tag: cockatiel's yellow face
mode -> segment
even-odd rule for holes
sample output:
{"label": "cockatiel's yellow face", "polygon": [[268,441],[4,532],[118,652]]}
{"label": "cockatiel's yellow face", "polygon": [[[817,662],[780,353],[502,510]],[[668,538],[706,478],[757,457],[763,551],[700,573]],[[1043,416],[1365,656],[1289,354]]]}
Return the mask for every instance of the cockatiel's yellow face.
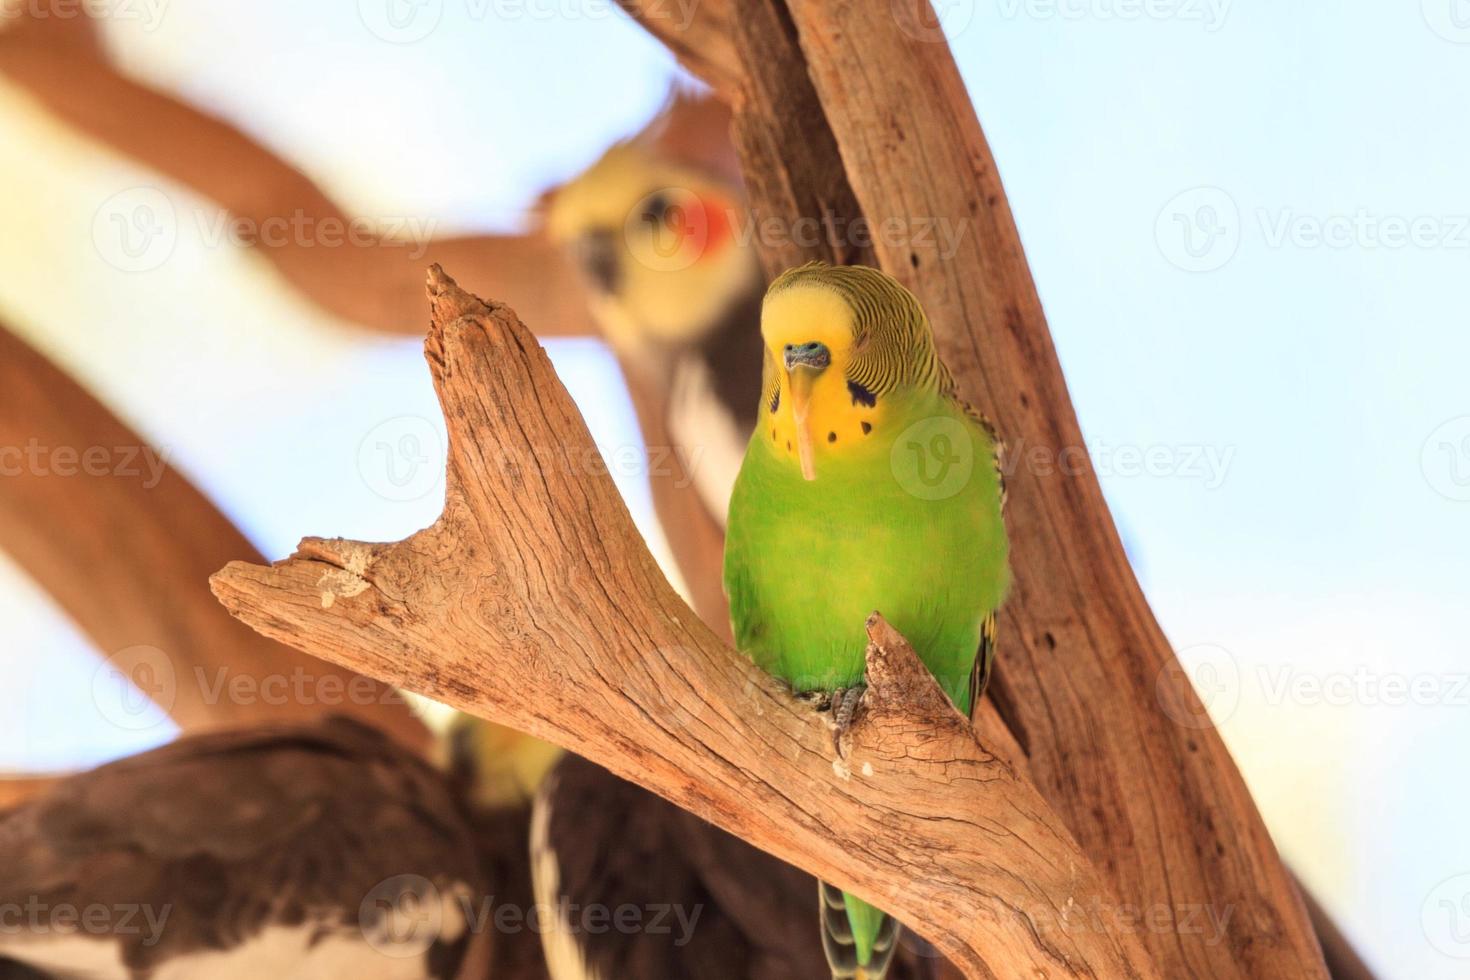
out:
{"label": "cockatiel's yellow face", "polygon": [[752,249],[740,240],[740,201],[737,191],[697,172],[662,161],[641,145],[621,144],[612,148],[591,168],[553,194],[546,227],[552,238],[570,250],[593,292],[593,310],[614,346],[629,350],[650,344],[678,346],[699,341],[730,305],[752,288],[760,272]]}

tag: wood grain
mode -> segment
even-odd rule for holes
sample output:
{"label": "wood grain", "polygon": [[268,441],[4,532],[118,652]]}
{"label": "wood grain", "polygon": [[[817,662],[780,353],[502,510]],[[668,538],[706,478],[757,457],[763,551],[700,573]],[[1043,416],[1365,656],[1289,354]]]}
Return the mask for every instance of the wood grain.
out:
{"label": "wood grain", "polygon": [[307,538],[294,557],[269,568],[234,562],[211,580],[216,594],[230,611],[264,633],[312,653],[555,742],[801,867],[871,899],[913,924],[971,976],[1150,977],[1158,975],[1132,932],[1094,928],[1074,910],[1115,901],[1020,769],[1004,753],[1005,736],[973,728],[951,706],[908,645],[875,616],[869,623],[868,692],[839,758],[825,717],[716,638],[668,586],[632,525],[625,507],[602,468],[584,466],[591,438],[540,347],[508,307],[467,296],[436,268],[430,278],[434,323],[425,348],[451,436],[445,512],[436,525],[396,545]]}
{"label": "wood grain", "polygon": [[[1165,704],[1192,718],[1206,717],[1131,572],[1092,468],[998,173],[948,46],[927,0],[757,0],[735,29],[745,74],[733,126],[756,212],[776,216],[778,231],[814,219],[846,233],[804,245],[790,237],[755,236],[770,269],[810,260],[875,263],[914,290],[933,319],[940,346],[966,397],[993,418],[1013,450],[1008,476],[1015,585],[1001,616],[1000,657],[991,696],[1024,749],[1039,786],[1129,905],[1158,912],[1164,926],[1140,930],[1157,963],[1169,977],[1324,977],[1325,967],[1304,908],[1227,751],[1213,728],[1175,723]],[[1229,923],[1223,938],[1196,925],[1205,912]]]}

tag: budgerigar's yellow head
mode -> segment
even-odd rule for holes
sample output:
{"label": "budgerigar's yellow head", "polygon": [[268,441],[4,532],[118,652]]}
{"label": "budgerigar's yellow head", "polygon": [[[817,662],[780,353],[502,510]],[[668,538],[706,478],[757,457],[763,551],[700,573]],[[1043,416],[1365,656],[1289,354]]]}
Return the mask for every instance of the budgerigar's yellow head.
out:
{"label": "budgerigar's yellow head", "polygon": [[854,451],[882,432],[888,402],[903,393],[918,390],[951,390],[954,384],[935,353],[932,330],[916,298],[898,282],[879,270],[858,266],[843,267],[812,263],[783,273],[768,289],[763,305],[761,327],[766,350],[760,431],[777,452],[788,454],[807,480],[816,479],[823,458]]}
{"label": "budgerigar's yellow head", "polygon": [[626,349],[649,343],[676,345],[697,342],[732,304],[757,286],[759,270],[753,249],[741,240],[739,231],[741,199],[738,191],[719,180],[659,158],[655,151],[635,141],[616,145],[589,169],[553,194],[546,227],[553,239],[569,249],[592,291],[594,311],[613,345]]}

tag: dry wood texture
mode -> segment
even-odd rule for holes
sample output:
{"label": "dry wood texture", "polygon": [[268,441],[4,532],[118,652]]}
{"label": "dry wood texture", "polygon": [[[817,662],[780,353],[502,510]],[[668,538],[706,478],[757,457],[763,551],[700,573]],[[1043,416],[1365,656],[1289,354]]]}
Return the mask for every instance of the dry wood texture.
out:
{"label": "dry wood texture", "polygon": [[239,530],[162,457],[59,369],[8,331],[0,327],[0,546],[70,615],[123,676],[135,679],[186,731],[266,720],[302,720],[340,711],[374,724],[416,748],[426,748],[428,735],[399,694],[372,680],[306,656],[242,627],[221,610],[207,590],[207,577],[225,561],[256,552]]}
{"label": "dry wood texture", "polygon": [[1137,935],[1098,928],[1076,910],[1113,900],[1019,768],[1005,757],[1006,735],[976,734],[945,699],[906,643],[876,617],[870,622],[869,691],[839,759],[823,717],[714,636],[669,587],[647,551],[605,472],[586,464],[591,438],[540,347],[508,308],[469,297],[437,269],[430,276],[434,320],[426,350],[451,437],[445,513],[434,526],[397,545],[306,539],[295,556],[268,569],[234,562],[212,579],[215,592],[230,611],[267,634],[313,653],[550,740],[597,762],[765,849],[876,901],[920,928],[972,976],[1156,976]]}
{"label": "dry wood texture", "polygon": [[[1030,755],[1031,772],[1097,866],[1111,874],[1125,903],[1164,917],[1139,931],[1167,976],[1276,978],[1325,975],[1321,955],[1299,898],[1225,748],[1212,728],[1176,725],[1162,702],[1203,714],[1129,568],[1093,472],[995,166],[947,45],[927,0],[875,3],[838,0],[759,0],[742,9],[736,38],[743,65],[734,126],[757,215],[775,215],[789,231],[803,218],[848,231],[804,246],[789,236],[756,236],[773,268],[814,258],[874,260],[919,295],[934,322],[941,348],[968,398],[992,416],[1015,451],[1009,476],[1015,586],[1001,619],[1001,654],[993,693],[1002,714]],[[1229,919],[1223,941],[1196,925],[1206,912]],[[950,255],[941,250],[946,227],[954,244]]]}

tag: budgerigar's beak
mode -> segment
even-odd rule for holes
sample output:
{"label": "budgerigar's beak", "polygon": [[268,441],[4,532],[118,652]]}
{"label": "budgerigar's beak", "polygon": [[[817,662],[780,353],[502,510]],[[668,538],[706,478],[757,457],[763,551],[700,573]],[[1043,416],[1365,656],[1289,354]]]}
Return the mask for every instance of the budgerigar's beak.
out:
{"label": "budgerigar's beak", "polygon": [[788,344],[784,349],[783,356],[796,431],[801,469],[804,479],[810,481],[815,479],[813,439],[808,425],[811,390],[816,379],[830,364],[831,359],[829,349],[818,341],[804,344]]}

